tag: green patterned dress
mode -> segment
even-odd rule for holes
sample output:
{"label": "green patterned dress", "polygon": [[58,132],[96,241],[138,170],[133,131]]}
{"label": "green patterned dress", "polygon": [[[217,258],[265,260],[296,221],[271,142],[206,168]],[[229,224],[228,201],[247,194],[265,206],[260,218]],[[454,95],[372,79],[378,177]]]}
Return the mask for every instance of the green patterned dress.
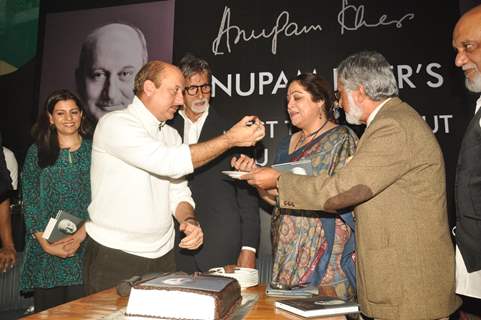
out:
{"label": "green patterned dress", "polygon": [[38,165],[38,147],[34,144],[29,148],[25,161],[21,178],[21,190],[23,199],[26,228],[27,229],[25,255],[21,273],[20,287],[22,291],[29,291],[35,288],[49,288],[82,284],[82,265],[84,249],[83,244],[73,257],[65,259],[47,254],[34,237],[33,233],[44,231],[49,219],[57,214],[58,210],[63,209],[85,220],[88,216],[87,208],[91,200],[90,177],[91,150],[92,146],[91,140],[84,139],[79,149],[73,152],[66,149],[61,149],[57,160],[54,165],[42,169]]}

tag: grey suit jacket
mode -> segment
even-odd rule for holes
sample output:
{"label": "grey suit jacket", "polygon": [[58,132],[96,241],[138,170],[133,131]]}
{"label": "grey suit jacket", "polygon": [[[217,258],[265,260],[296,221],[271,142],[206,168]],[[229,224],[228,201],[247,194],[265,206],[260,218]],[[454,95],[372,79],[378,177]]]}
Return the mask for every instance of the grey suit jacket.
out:
{"label": "grey suit jacket", "polygon": [[358,296],[362,312],[371,317],[386,319],[433,319],[445,317],[454,312],[461,302],[455,294],[454,253],[448,226],[445,191],[445,173],[443,157],[432,131],[415,110],[398,98],[393,98],[384,105],[362,136],[355,154],[349,163],[333,177],[323,176],[311,177],[282,174],[278,182],[280,206],[302,209],[326,210],[332,212],[347,207],[355,207],[357,254],[356,260]]}

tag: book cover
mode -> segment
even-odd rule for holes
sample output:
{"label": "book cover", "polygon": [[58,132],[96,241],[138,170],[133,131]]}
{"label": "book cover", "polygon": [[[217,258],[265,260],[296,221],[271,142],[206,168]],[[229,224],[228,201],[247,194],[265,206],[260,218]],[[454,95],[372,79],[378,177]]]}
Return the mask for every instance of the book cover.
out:
{"label": "book cover", "polygon": [[157,278],[144,282],[135,287],[143,288],[144,287],[149,287],[164,288],[175,289],[177,288],[193,290],[200,290],[214,292],[220,292],[231,283],[238,280],[233,278],[221,276],[209,275],[193,275],[172,273],[167,275],[157,277]]}
{"label": "book cover", "polygon": [[46,227],[43,233],[42,237],[51,243],[55,242],[73,234],[81,227],[84,222],[84,220],[64,210],[59,210],[55,218],[50,218],[49,222]]}
{"label": "book cover", "polygon": [[355,303],[346,301],[339,298],[323,296],[318,296],[310,298],[292,299],[276,301],[275,304],[276,307],[290,312],[305,317],[329,316],[334,315],[342,315],[359,312],[359,306]]}
{"label": "book cover", "polygon": [[289,172],[300,175],[312,175],[313,171],[311,159],[304,159],[298,161],[282,163],[273,165],[271,167],[279,171],[284,172]]}

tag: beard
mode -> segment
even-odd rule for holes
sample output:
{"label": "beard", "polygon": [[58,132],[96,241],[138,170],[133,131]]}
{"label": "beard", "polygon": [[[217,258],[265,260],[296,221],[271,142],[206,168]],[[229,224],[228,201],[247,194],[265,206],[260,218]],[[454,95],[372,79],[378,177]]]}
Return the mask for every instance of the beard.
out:
{"label": "beard", "polygon": [[476,70],[476,72],[472,80],[471,80],[467,78],[465,80],[465,85],[468,90],[472,92],[477,93],[481,92],[481,74],[480,72]]}
{"label": "beard", "polygon": [[192,101],[190,108],[192,112],[197,114],[205,112],[209,106],[209,100],[206,98],[202,98],[204,99],[200,99]]}
{"label": "beard", "polygon": [[348,98],[349,112],[345,111],[346,121],[351,124],[356,125],[358,125],[362,124],[361,119],[363,113],[361,108],[356,104],[351,94],[348,93],[347,96]]}

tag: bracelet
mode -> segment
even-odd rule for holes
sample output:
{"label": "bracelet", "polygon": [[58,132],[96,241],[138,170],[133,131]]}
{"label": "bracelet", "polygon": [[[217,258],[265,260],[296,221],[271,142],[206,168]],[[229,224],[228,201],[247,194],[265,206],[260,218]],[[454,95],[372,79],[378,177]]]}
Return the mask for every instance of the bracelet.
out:
{"label": "bracelet", "polygon": [[[191,216],[183,220],[183,222],[191,224],[196,226],[200,226],[200,223],[195,217]],[[188,222],[188,221],[192,221],[193,222]]]}
{"label": "bracelet", "polygon": [[279,184],[281,176],[282,175],[279,175],[276,180],[276,188],[279,189]]}

